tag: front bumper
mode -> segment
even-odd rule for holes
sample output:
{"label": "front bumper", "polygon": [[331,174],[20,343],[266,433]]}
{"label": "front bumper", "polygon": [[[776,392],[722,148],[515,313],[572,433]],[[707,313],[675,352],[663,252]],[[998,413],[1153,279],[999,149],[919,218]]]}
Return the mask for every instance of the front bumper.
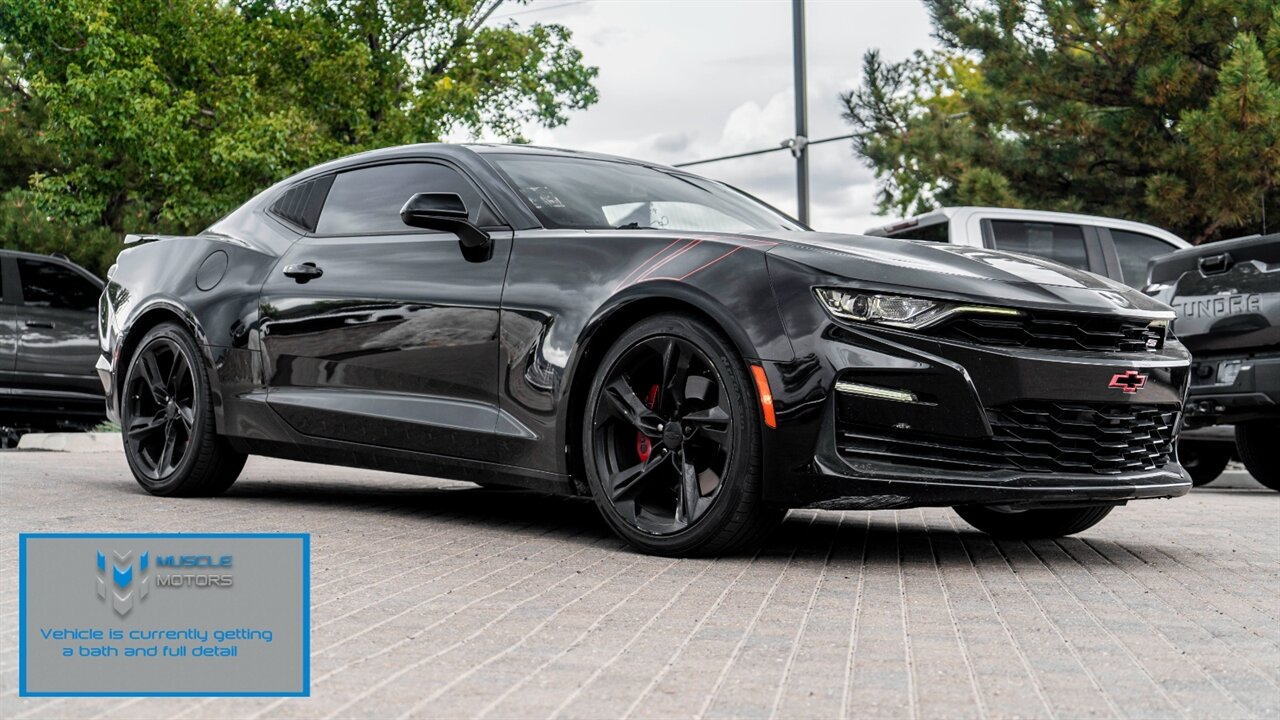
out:
{"label": "front bumper", "polygon": [[[1175,341],[1155,353],[1099,353],[987,347],[902,332],[829,324],[809,342],[813,351],[797,362],[765,364],[774,392],[779,427],[767,448],[771,473],[783,479],[766,484],[766,499],[795,508],[866,509],[924,506],[1001,505],[1023,508],[1124,503],[1128,500],[1183,496],[1191,486],[1176,458],[1175,440],[1188,382],[1189,354]],[[889,400],[865,388],[894,390]]]}
{"label": "front bumper", "polygon": [[1044,476],[1025,473],[932,473],[916,471],[903,472],[901,467],[861,463],[852,472],[842,465],[831,467],[818,464],[818,475],[791,501],[798,506],[835,510],[869,510],[928,506],[947,507],[962,505],[1007,506],[1022,509],[1122,504],[1130,500],[1179,497],[1189,492],[1192,484],[1181,476],[1181,466],[1172,464],[1154,472],[1102,478],[1095,475],[1076,474]]}

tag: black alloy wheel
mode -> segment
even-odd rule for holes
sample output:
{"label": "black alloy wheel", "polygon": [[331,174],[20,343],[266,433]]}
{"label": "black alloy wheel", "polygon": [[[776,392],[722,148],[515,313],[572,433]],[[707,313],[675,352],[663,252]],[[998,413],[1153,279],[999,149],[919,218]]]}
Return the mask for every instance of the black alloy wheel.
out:
{"label": "black alloy wheel", "polygon": [[666,315],[648,319],[620,338],[604,359],[588,402],[588,415],[584,430],[585,463],[593,493],[607,520],[624,539],[650,553],[674,555],[720,552],[753,540],[782,515],[759,502],[759,420],[744,368],[726,339],[698,320],[680,315]]}
{"label": "black alloy wheel", "polygon": [[143,337],[130,361],[121,392],[121,422],[126,458],[137,482],[149,493],[165,496],[194,496],[219,494],[232,485],[243,467],[247,455],[234,450],[225,439],[216,434],[208,378],[197,345],[186,330],[173,323],[163,323],[153,328]]}
{"label": "black alloy wheel", "polygon": [[721,389],[723,382],[709,360],[687,340],[662,334],[644,340],[629,348],[607,375],[593,415],[595,465],[604,471],[607,497],[621,517],[649,534],[666,535],[685,529],[702,517],[718,496],[733,444],[729,428],[733,415]]}
{"label": "black alloy wheel", "polygon": [[128,448],[146,478],[157,482],[171,475],[183,459],[190,446],[195,419],[195,390],[192,378],[190,361],[173,339],[161,337],[153,340],[137,354],[135,362],[140,371],[131,376],[123,397],[128,404],[127,413],[129,421],[123,430]]}

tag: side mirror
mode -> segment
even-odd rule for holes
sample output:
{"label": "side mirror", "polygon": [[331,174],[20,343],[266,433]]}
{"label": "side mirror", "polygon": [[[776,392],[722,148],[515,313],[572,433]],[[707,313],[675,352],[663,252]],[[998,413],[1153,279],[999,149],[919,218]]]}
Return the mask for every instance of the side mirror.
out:
{"label": "side mirror", "polygon": [[477,261],[488,260],[492,253],[492,244],[489,234],[469,221],[469,214],[462,198],[457,193],[440,192],[436,193],[418,193],[409,198],[400,211],[401,220],[409,226],[455,233],[468,260]]}

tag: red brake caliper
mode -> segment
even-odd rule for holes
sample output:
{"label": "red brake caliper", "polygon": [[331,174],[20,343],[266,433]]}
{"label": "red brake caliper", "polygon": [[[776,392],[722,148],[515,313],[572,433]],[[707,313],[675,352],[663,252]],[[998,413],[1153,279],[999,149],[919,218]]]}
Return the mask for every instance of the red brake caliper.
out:
{"label": "red brake caliper", "polygon": [[[652,441],[642,433],[637,430],[637,435],[636,448],[639,459],[642,463],[647,462],[652,452]],[[645,406],[652,410],[655,406],[659,390],[659,385],[653,384],[644,400]]]}

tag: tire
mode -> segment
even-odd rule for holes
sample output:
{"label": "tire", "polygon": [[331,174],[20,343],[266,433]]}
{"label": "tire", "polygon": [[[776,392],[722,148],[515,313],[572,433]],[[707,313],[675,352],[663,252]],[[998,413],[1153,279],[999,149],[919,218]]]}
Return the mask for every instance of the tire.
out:
{"label": "tire", "polygon": [[601,360],[587,400],[580,447],[589,487],[599,510],[614,532],[635,548],[649,554],[678,557],[728,554],[760,542],[781,520],[786,511],[762,501],[763,474],[761,464],[762,421],[746,366],[729,340],[717,330],[698,319],[684,314],[663,314],[644,319],[620,337]]}
{"label": "tire", "polygon": [[216,431],[209,380],[197,345],[186,329],[174,323],[162,323],[148,331],[139,343],[129,365],[121,392],[121,426],[126,458],[135,478],[141,487],[153,495],[172,497],[212,496],[226,491],[236,480],[246,461],[246,455],[235,451]]}
{"label": "tire", "polygon": [[1210,484],[1221,475],[1231,458],[1233,450],[1230,443],[1198,440],[1181,440],[1178,444],[1178,457],[1181,464],[1191,477],[1193,486],[1200,487]]}
{"label": "tire", "polygon": [[1255,420],[1235,425],[1236,446],[1241,460],[1249,472],[1259,483],[1273,490],[1280,491],[1280,420]]}
{"label": "tire", "polygon": [[1056,538],[1077,533],[1096,525],[1110,513],[1114,506],[1107,505],[1081,508],[1059,508],[1036,509],[1013,512],[1005,512],[982,506],[963,506],[953,508],[960,517],[973,527],[997,538],[1016,539]]}

